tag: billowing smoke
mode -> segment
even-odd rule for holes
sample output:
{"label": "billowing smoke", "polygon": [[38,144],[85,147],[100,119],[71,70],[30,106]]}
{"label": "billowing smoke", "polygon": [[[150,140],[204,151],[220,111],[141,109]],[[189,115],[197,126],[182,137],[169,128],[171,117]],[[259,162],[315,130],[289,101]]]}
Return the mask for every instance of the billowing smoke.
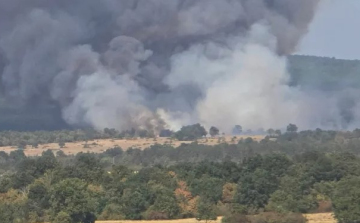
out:
{"label": "billowing smoke", "polygon": [[330,118],[331,109],[316,110],[311,108],[320,98],[315,98],[297,88],[289,87],[286,56],[294,51],[315,14],[319,0],[130,0],[63,0],[59,1],[39,0],[0,0],[0,65],[2,90],[8,99],[21,103],[55,101],[62,109],[63,120],[72,125],[89,125],[99,129],[111,127],[123,130],[131,128],[157,130],[166,127],[177,128],[185,124],[200,122],[208,126],[215,125],[226,131],[237,123],[250,128],[281,127],[292,121],[304,127],[323,123],[322,117]]}

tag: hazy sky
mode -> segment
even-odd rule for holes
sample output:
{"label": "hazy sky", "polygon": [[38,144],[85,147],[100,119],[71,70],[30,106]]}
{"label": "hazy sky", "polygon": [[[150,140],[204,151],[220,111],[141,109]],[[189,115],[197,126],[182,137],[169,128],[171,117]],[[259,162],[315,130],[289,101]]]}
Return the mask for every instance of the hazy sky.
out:
{"label": "hazy sky", "polygon": [[297,54],[302,54],[334,57],[348,59],[360,59],[360,0],[323,0],[316,17],[311,26],[309,34],[305,38],[302,43]]}

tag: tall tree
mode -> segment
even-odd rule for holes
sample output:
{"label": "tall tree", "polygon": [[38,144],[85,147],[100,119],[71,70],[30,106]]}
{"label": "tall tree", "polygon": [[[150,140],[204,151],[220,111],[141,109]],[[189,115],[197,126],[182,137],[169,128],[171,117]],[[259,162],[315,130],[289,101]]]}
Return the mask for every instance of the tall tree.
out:
{"label": "tall tree", "polygon": [[212,126],[209,131],[209,134],[213,137],[219,135],[219,129],[216,127]]}
{"label": "tall tree", "polygon": [[67,214],[62,214],[61,218],[67,218],[66,215],[70,216],[72,223],[94,223],[96,219],[95,215],[96,203],[92,197],[88,189],[88,185],[83,181],[79,179],[66,179],[58,183],[53,186],[50,191],[50,210],[52,214],[52,220],[59,219],[58,213],[63,212]]}
{"label": "tall tree", "polygon": [[287,132],[293,133],[298,131],[298,127],[294,124],[289,124],[287,127]]}
{"label": "tall tree", "polygon": [[337,220],[341,223],[356,223],[360,222],[360,187],[359,189],[360,181],[360,177],[356,176],[345,178],[336,184],[335,190],[332,196],[332,200],[333,204],[334,214]]}

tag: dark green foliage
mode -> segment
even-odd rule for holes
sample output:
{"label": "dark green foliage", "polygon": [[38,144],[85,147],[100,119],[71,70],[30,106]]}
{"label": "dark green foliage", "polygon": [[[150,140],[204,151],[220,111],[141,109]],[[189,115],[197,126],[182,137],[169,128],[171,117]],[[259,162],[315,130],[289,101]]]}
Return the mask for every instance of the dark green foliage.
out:
{"label": "dark green foliage", "polygon": [[288,132],[292,133],[297,132],[298,128],[295,124],[289,124],[287,127],[287,132]]}
{"label": "dark green foliage", "polygon": [[311,189],[315,181],[315,179],[309,175],[306,171],[306,167],[300,165],[296,166],[293,166],[287,175],[282,178],[279,187],[279,189],[272,194],[267,209],[271,210],[284,213],[289,212],[295,212],[306,213],[316,209],[318,204],[315,195]]}
{"label": "dark green foliage", "polygon": [[0,222],[13,223],[11,222],[22,223],[26,223],[26,215],[24,205],[15,203],[16,204],[6,203],[0,203]]}
{"label": "dark green foliage", "polygon": [[280,177],[285,174],[292,163],[286,156],[279,154],[272,154],[264,157],[260,156],[256,156],[245,160],[243,166],[242,176],[239,183],[237,196],[236,198],[237,202],[248,207],[250,211],[251,210],[257,210],[265,207],[268,202],[270,195],[278,188],[279,182]]}
{"label": "dark green foliage", "polygon": [[277,186],[276,178],[274,179],[269,173],[269,172],[263,169],[256,169],[254,172],[246,174],[241,178],[238,188],[238,193],[236,199],[237,202],[243,205],[247,205],[250,210],[256,210],[265,207],[271,194],[276,190]]}
{"label": "dark green foliage", "polygon": [[222,220],[222,223],[251,223],[250,219],[245,215],[241,214],[232,214],[228,216],[224,216]]}
{"label": "dark green foliage", "polygon": [[340,223],[356,223],[360,222],[360,177],[355,176],[345,178],[338,182],[333,193],[331,197],[332,202],[335,216]]}
{"label": "dark green foliage", "polygon": [[207,135],[207,133],[204,127],[199,124],[195,124],[193,125],[185,126],[181,128],[181,130],[175,133],[175,138],[181,141],[192,141],[196,139],[200,138]]}
{"label": "dark green foliage", "polygon": [[65,212],[62,211],[58,213],[54,219],[52,223],[71,223],[73,222],[69,214]]}
{"label": "dark green foliage", "polygon": [[173,135],[173,131],[172,131],[168,129],[164,129],[166,130],[162,130],[159,135],[161,137],[171,137]]}
{"label": "dark green foliage", "polygon": [[213,203],[205,198],[201,198],[198,202],[197,207],[197,214],[196,219],[200,221],[201,220],[209,221],[210,220],[216,220],[217,218],[215,210],[215,207]]}
{"label": "dark green foliage", "polygon": [[99,217],[99,220],[115,220],[113,219],[119,220],[123,220],[125,217],[122,212],[122,208],[120,205],[112,203],[108,203]]}
{"label": "dark green foliage", "polygon": [[119,156],[123,154],[123,150],[119,147],[115,147],[110,149],[109,149],[104,152],[104,155],[109,155],[107,156],[114,157]]}
{"label": "dark green foliage", "polygon": [[208,202],[211,204],[215,204],[221,199],[222,195],[222,188],[224,183],[221,179],[207,176],[206,175],[199,179],[194,179],[191,185],[191,191],[193,195],[198,195],[203,198]]}
{"label": "dark green foliage", "polygon": [[234,135],[238,135],[242,134],[243,129],[241,125],[235,125],[235,126],[232,131],[233,136]]}
{"label": "dark green foliage", "polygon": [[67,220],[69,215],[72,223],[73,222],[91,223],[95,222],[96,218],[94,214],[96,207],[96,203],[94,199],[91,195],[88,189],[88,185],[80,179],[66,179],[56,184],[55,184],[49,192],[50,196],[50,210],[52,214],[53,220],[60,218],[59,213],[63,212],[67,214],[61,214],[61,219],[65,218]]}
{"label": "dark green foliage", "polygon": [[[357,187],[360,175],[360,131],[346,132],[325,131],[318,129],[314,131],[290,132],[277,135],[274,140],[268,138],[259,142],[250,138],[231,145],[224,143],[212,146],[195,143],[184,144],[176,148],[166,145],[155,145],[145,150],[131,148],[125,151],[117,147],[108,150],[100,154],[82,153],[67,156],[58,152],[56,158],[52,151],[48,150],[38,157],[26,157],[21,149],[14,151],[10,154],[0,153],[0,217],[8,222],[79,222],[93,222],[96,218],[106,220],[137,219],[168,219],[197,217],[199,219],[210,220],[221,214],[227,215],[224,221],[235,222],[278,222],[282,223],[303,222],[303,217],[288,212],[311,212],[321,210],[331,210],[332,201],[336,215],[339,219],[349,216],[352,220],[342,222],[347,223],[358,217],[357,202]],[[244,214],[260,214],[258,218],[245,217]],[[261,214],[263,211],[273,211],[277,213]],[[106,134],[115,134],[111,129]]]}
{"label": "dark green foliage", "polygon": [[30,209],[39,213],[41,213],[49,207],[50,205],[49,201],[50,197],[48,185],[41,181],[35,181],[34,183],[29,186],[28,199],[28,205]]}
{"label": "dark green foliage", "polygon": [[178,217],[180,212],[180,209],[178,205],[173,191],[164,187],[160,186],[156,186],[158,187],[155,190],[155,199],[153,205],[148,208],[146,215],[147,215],[146,219],[151,219],[155,220],[162,219],[174,219]]}
{"label": "dark green foliage", "polygon": [[154,199],[148,187],[142,185],[135,188],[129,188],[125,190],[124,190],[123,194],[121,198],[121,203],[123,204],[122,209],[122,211],[127,219],[134,220],[138,220],[143,218],[142,214],[149,208]]}
{"label": "dark green foliage", "polygon": [[252,217],[251,222],[252,223],[306,223],[307,221],[305,217],[301,214],[297,213],[286,213],[284,214],[272,212],[264,212],[266,213],[262,213],[259,215]]}
{"label": "dark green foliage", "polygon": [[60,148],[64,148],[65,146],[65,142],[61,140],[60,140],[58,144]]}
{"label": "dark green foliage", "polygon": [[80,153],[76,155],[75,160],[74,166],[66,168],[67,176],[73,178],[77,178],[85,180],[87,182],[91,182],[93,183],[97,182],[101,182],[104,172],[104,170],[98,158],[94,154],[84,153]]}
{"label": "dark green foliage", "polygon": [[25,155],[23,151],[21,150],[18,150],[10,152],[9,159],[11,159],[16,162],[20,161],[24,159],[25,159]]}
{"label": "dark green foliage", "polygon": [[209,131],[209,134],[213,137],[219,135],[219,129],[216,127],[212,126]]}

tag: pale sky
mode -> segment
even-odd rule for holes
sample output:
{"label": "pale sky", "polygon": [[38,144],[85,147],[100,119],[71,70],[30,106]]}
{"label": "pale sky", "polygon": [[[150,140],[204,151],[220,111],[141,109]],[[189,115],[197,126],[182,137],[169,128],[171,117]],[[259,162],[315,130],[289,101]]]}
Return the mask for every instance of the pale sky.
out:
{"label": "pale sky", "polygon": [[344,59],[360,59],[360,0],[323,0],[315,19],[310,27],[310,31],[303,40],[299,47],[299,51],[296,54],[312,55],[334,57]]}

